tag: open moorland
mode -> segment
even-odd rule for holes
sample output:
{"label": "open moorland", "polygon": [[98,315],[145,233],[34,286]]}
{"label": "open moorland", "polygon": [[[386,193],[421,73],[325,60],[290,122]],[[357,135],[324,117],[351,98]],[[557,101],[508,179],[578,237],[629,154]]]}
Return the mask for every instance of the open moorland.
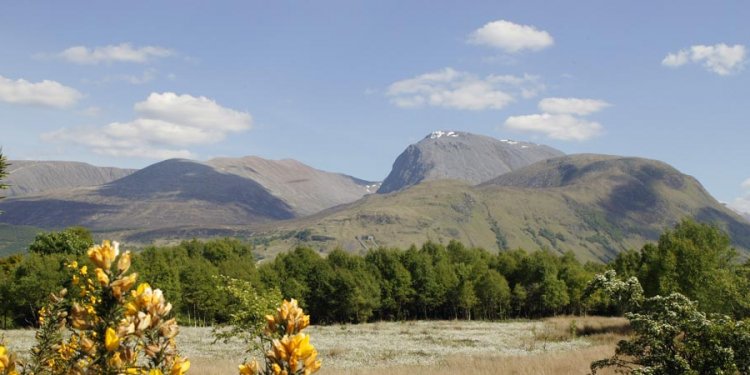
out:
{"label": "open moorland", "polygon": [[[324,364],[321,374],[395,374],[584,374],[588,372],[591,361],[611,356],[616,342],[624,336],[628,323],[621,318],[585,317],[559,317],[535,321],[482,322],[476,321],[429,321],[379,322],[367,324],[312,326],[308,330]],[[238,365],[247,355],[242,349],[243,345],[238,341],[226,343],[214,342],[209,327],[182,327],[177,341],[179,350],[191,359],[192,365],[191,373],[212,375],[235,373]],[[11,349],[25,355],[33,343],[34,330],[10,330],[2,332]]]}

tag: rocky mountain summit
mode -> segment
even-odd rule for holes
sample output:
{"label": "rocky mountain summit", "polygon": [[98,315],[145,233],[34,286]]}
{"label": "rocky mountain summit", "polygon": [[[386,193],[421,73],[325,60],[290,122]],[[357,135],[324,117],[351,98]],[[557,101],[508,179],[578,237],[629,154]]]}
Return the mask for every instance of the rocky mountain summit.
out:
{"label": "rocky mountain summit", "polygon": [[491,137],[456,131],[435,131],[420,141],[407,147],[405,151],[397,158],[390,173],[383,182],[377,193],[389,193],[402,190],[425,181],[448,179],[462,180],[474,185],[483,182],[503,174],[546,159],[564,155],[562,152],[551,147],[532,143],[509,140],[499,140]]}

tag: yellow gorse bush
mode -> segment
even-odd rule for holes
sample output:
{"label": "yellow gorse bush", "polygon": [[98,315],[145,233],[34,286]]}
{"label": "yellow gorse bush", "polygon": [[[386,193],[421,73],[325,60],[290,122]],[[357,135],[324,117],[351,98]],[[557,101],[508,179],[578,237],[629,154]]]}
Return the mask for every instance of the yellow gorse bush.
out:
{"label": "yellow gorse bush", "polygon": [[284,300],[274,315],[266,316],[267,325],[262,340],[269,343],[269,347],[265,355],[265,363],[263,367],[256,358],[239,366],[239,374],[244,375],[309,375],[319,370],[321,366],[321,361],[317,359],[317,350],[310,343],[310,336],[301,332],[309,325],[310,318],[298,305],[296,300],[292,299],[290,301]]}
{"label": "yellow gorse bush", "polygon": [[[190,361],[178,355],[175,340],[179,330],[176,320],[168,317],[173,306],[165,300],[162,290],[152,288],[147,282],[136,285],[138,274],[128,273],[131,263],[131,252],[120,254],[118,242],[105,241],[100,245],[92,246],[86,254],[95,267],[91,272],[88,266],[70,262],[67,267],[71,273],[70,287],[50,295],[50,302],[39,311],[39,328],[36,334],[36,342],[28,363],[22,363],[0,342],[0,375],[183,375],[190,369]],[[321,361],[317,359],[317,351],[310,342],[310,336],[301,332],[309,325],[310,319],[298,305],[296,300],[284,301],[275,314],[266,316],[266,326],[260,341],[267,346],[263,366],[255,359],[239,366],[240,375],[308,375],[320,370]]]}
{"label": "yellow gorse bush", "polygon": [[14,356],[8,352],[6,347],[0,343],[0,374],[5,375],[16,375],[20,374],[16,371],[16,362]]}
{"label": "yellow gorse bush", "polygon": [[165,299],[160,289],[153,289],[145,282],[135,287],[138,276],[134,273],[127,274],[131,264],[131,252],[120,254],[117,242],[104,241],[101,245],[95,245],[88,250],[87,256],[96,267],[91,273],[87,266],[72,262],[67,265],[71,272],[70,290],[64,289],[51,296],[50,303],[39,311],[39,329],[36,334],[37,344],[32,350],[32,357],[27,365],[23,365],[7,354],[5,348],[0,345],[0,375],[20,374],[31,374],[35,375],[60,374],[81,375],[85,374],[182,375],[188,371],[191,363],[178,355],[175,340],[178,330],[176,320],[168,317],[172,307]]}

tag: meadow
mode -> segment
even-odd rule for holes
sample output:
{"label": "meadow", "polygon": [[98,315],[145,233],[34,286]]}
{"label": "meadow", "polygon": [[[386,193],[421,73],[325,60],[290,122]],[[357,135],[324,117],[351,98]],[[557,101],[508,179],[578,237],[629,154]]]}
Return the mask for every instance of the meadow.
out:
{"label": "meadow", "polygon": [[[623,338],[628,322],[622,318],[584,317],[557,317],[543,320],[525,320],[494,322],[470,321],[427,321],[381,322],[360,324],[312,326],[307,329],[324,365],[319,374],[341,375],[348,374],[391,374],[395,375],[450,374],[588,374],[591,361],[612,355],[617,340]],[[191,373],[211,375],[236,373],[238,364],[247,356],[240,341],[214,342],[209,327],[181,327],[177,342],[180,352],[192,361]],[[34,330],[10,330],[1,332],[12,350],[24,355],[32,345]]]}

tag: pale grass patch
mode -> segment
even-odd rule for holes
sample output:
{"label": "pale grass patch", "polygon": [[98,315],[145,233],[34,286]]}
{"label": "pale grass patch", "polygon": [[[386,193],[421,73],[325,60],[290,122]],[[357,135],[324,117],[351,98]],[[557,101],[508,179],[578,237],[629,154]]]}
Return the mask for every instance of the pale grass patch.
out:
{"label": "pale grass patch", "polygon": [[[311,337],[311,342],[317,349],[324,366],[318,374],[342,375],[347,374],[439,375],[528,374],[587,374],[592,361],[613,355],[616,342],[623,338],[627,321],[621,318],[583,317],[558,317],[537,321],[485,322],[477,321],[430,321],[382,322],[354,325],[311,326],[306,331]],[[239,340],[228,344],[214,341],[208,328],[182,327],[177,338],[178,349],[191,360],[191,374],[237,374],[237,366],[249,357]],[[29,330],[0,331],[0,336],[4,335],[11,348],[24,356],[33,343],[34,331]],[[571,323],[575,319],[576,334],[571,334]]]}

